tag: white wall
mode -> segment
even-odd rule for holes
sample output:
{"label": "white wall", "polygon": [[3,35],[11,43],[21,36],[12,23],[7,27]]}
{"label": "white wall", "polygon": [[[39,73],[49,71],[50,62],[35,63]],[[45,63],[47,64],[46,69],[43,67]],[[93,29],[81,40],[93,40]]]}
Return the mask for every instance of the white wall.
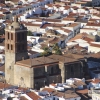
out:
{"label": "white wall", "polygon": [[97,31],[92,29],[86,29],[82,28],[84,29],[80,29],[80,33],[84,33],[84,32],[88,34],[92,34],[91,33],[94,35],[98,34],[97,33]]}
{"label": "white wall", "polygon": [[100,47],[98,47],[88,46],[88,52],[91,52],[96,53],[100,52]]}

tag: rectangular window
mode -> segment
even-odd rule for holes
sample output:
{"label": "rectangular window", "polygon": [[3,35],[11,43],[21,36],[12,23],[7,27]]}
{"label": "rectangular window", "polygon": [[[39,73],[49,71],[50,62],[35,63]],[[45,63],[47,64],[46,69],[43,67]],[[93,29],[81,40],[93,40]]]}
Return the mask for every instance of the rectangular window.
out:
{"label": "rectangular window", "polygon": [[8,34],[8,40],[9,38],[9,32]]}
{"label": "rectangular window", "polygon": [[13,40],[13,34],[11,32],[11,40]]}
{"label": "rectangular window", "polygon": [[11,50],[13,50],[13,45],[11,45]]}
{"label": "rectangular window", "polygon": [[7,48],[9,51],[9,44],[7,44]]}

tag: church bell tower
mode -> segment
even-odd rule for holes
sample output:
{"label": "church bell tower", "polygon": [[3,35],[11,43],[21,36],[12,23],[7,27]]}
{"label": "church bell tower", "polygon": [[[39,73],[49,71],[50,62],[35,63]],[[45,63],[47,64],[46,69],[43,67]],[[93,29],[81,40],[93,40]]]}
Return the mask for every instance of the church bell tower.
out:
{"label": "church bell tower", "polygon": [[18,17],[14,17],[14,22],[10,25],[8,25],[5,29],[5,78],[8,83],[13,84],[14,82],[14,63],[15,65],[16,61],[19,61],[23,59],[27,59],[28,58],[27,49],[27,29],[28,28],[24,27],[24,25],[19,22],[18,21]]}

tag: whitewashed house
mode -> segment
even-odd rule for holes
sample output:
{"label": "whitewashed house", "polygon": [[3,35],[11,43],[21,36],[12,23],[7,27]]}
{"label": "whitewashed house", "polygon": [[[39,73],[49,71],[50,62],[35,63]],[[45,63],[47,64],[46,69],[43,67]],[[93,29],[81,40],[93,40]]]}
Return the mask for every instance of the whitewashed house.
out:
{"label": "whitewashed house", "polygon": [[73,31],[73,37],[80,32],[81,24],[82,23],[69,23],[64,27],[62,28],[68,29]]}
{"label": "whitewashed house", "polygon": [[94,44],[93,42],[89,44],[91,45],[88,46],[88,52],[91,53],[89,52],[93,53],[97,53],[100,52],[100,43],[96,42],[98,43],[95,42]]}

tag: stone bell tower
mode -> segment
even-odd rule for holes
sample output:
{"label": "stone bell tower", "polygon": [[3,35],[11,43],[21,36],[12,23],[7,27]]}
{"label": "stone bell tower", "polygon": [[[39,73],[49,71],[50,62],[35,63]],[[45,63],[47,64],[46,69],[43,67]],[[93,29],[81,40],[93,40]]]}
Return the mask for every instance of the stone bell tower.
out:
{"label": "stone bell tower", "polygon": [[23,59],[27,59],[28,58],[27,49],[27,28],[23,26],[25,25],[19,23],[21,22],[18,22],[18,18],[16,17],[14,17],[14,22],[10,25],[8,25],[5,29],[5,78],[8,83],[13,84],[14,80],[14,64],[17,63],[15,62]]}

